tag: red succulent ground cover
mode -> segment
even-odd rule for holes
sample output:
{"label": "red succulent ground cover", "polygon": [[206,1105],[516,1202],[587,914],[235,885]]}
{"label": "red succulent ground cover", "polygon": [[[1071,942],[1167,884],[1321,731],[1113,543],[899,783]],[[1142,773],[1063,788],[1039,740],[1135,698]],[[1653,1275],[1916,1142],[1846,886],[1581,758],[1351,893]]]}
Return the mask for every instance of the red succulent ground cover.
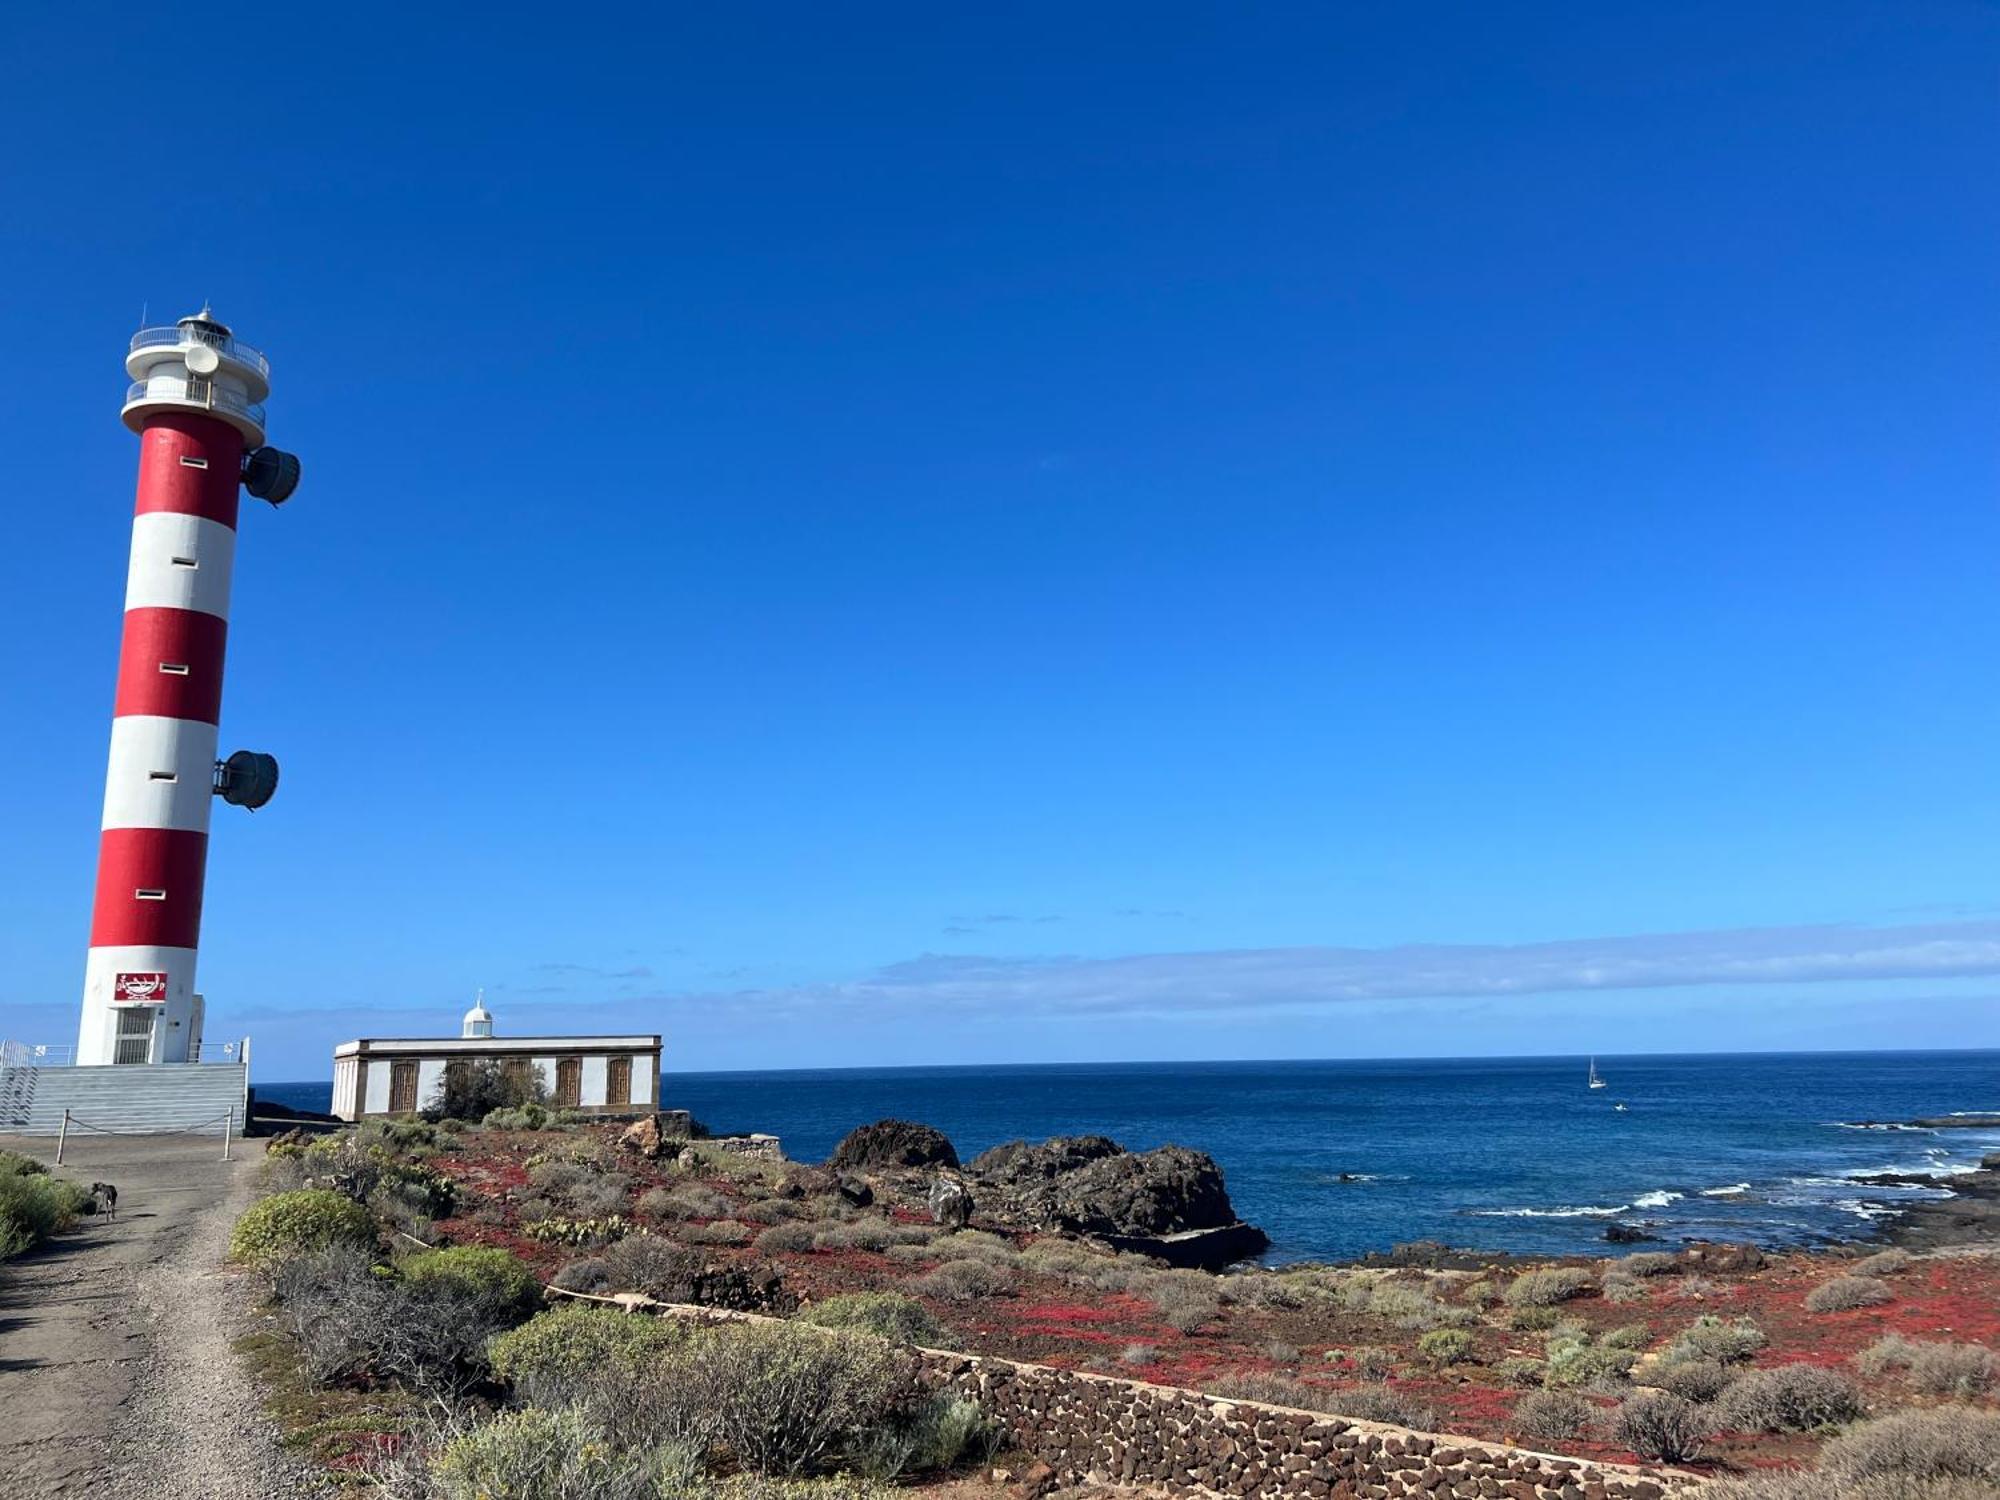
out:
{"label": "red succulent ground cover", "polygon": [[[1013,1292],[968,1303],[939,1300],[914,1283],[936,1263],[849,1248],[765,1254],[752,1247],[702,1246],[715,1261],[776,1262],[790,1292],[810,1302],[843,1292],[893,1290],[916,1296],[967,1351],[1200,1389],[1231,1377],[1276,1374],[1332,1395],[1360,1383],[1352,1359],[1327,1355],[1365,1344],[1389,1350],[1399,1369],[1388,1386],[1437,1408],[1451,1430],[1493,1441],[1511,1440],[1511,1413],[1524,1390],[1504,1383],[1495,1367],[1505,1358],[1542,1356],[1540,1333],[1509,1329],[1499,1309],[1474,1326],[1475,1362],[1433,1372],[1416,1360],[1417,1333],[1330,1301],[1308,1308],[1275,1309],[1231,1302],[1186,1333],[1168,1324],[1155,1303],[1129,1292],[1098,1292],[1020,1263],[1009,1269]],[[1809,1313],[1803,1303],[1814,1286],[1854,1271],[1851,1257],[1800,1253],[1777,1256],[1753,1271],[1701,1274],[1707,1289],[1692,1295],[1678,1274],[1649,1278],[1639,1299],[1621,1304],[1586,1295],[1557,1309],[1596,1331],[1645,1324],[1651,1349],[1662,1348],[1702,1313],[1753,1318],[1770,1338],[1756,1365],[1806,1362],[1844,1369],[1878,1408],[1917,1400],[1892,1377],[1862,1382],[1852,1356],[1886,1334],[2000,1344],[2000,1258],[1965,1254],[1922,1259],[1886,1280],[1895,1296],[1885,1305],[1838,1313]],[[453,1242],[500,1246],[523,1256],[545,1280],[585,1251],[534,1241],[522,1234],[516,1209],[532,1188],[526,1160],[568,1137],[483,1131],[458,1137],[432,1162],[466,1189],[460,1214],[437,1225]],[[634,1206],[647,1188],[696,1184],[730,1201],[732,1215],[758,1194],[732,1179],[620,1155],[612,1165],[632,1179],[624,1213],[647,1231],[672,1237],[681,1225],[645,1222]],[[1724,1433],[1710,1447],[1714,1467],[1745,1468],[1806,1459],[1817,1442],[1810,1438]],[[904,1225],[929,1222],[909,1204],[890,1201],[872,1210],[874,1218]],[[1564,1443],[1575,1455],[1626,1461],[1633,1456],[1604,1442]],[[1494,1268],[1486,1279],[1502,1285],[1517,1268]],[[594,1132],[608,1154],[617,1128]],[[1017,1249],[1033,1236],[1009,1234]],[[1615,1397],[1591,1397],[1608,1409]]]}

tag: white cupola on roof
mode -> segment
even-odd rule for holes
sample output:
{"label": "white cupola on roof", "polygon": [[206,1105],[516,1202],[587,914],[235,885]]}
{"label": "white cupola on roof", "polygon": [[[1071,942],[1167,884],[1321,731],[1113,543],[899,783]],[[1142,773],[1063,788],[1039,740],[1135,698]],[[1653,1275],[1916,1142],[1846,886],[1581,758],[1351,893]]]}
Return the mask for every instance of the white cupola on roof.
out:
{"label": "white cupola on roof", "polygon": [[493,1036],[493,1018],[483,1005],[483,989],[478,992],[474,1006],[465,1013],[462,1024],[462,1038],[489,1038]]}

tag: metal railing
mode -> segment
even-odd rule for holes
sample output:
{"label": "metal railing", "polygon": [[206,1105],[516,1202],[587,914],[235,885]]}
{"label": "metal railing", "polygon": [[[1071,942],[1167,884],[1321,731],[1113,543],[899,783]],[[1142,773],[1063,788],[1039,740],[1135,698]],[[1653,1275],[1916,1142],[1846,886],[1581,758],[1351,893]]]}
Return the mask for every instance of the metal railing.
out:
{"label": "metal railing", "polygon": [[0,1042],[0,1067],[65,1067],[73,1064],[75,1049],[74,1044],[29,1044],[9,1040]]}
{"label": "metal railing", "polygon": [[171,326],[144,328],[132,337],[130,348],[133,352],[146,348],[169,346],[177,347],[190,342],[199,342],[214,348],[221,354],[256,371],[268,380],[269,374],[268,360],[260,351],[229,336],[212,335],[197,329]]}
{"label": "metal railing", "polygon": [[264,406],[237,395],[211,381],[205,382],[206,390],[189,391],[189,381],[176,377],[161,375],[129,385],[124,404],[128,407],[136,402],[151,400],[166,401],[226,410],[241,414],[262,429],[266,424],[266,410]]}

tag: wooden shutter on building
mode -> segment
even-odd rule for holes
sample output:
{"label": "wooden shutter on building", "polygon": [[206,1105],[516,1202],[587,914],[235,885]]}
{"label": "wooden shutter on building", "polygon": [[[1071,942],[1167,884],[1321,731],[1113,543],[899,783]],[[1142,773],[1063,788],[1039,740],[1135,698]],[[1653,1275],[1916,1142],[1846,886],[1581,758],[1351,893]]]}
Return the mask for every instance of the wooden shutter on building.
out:
{"label": "wooden shutter on building", "polygon": [[392,1064],[389,1104],[389,1112],[397,1114],[414,1112],[417,1107],[418,1065],[415,1061],[397,1061]]}
{"label": "wooden shutter on building", "polygon": [[581,1058],[565,1058],[557,1061],[555,1105],[562,1108],[576,1108],[581,1102]]}
{"label": "wooden shutter on building", "polygon": [[606,1105],[610,1107],[628,1106],[631,1101],[631,1080],[632,1060],[628,1057],[614,1057],[608,1060]]}

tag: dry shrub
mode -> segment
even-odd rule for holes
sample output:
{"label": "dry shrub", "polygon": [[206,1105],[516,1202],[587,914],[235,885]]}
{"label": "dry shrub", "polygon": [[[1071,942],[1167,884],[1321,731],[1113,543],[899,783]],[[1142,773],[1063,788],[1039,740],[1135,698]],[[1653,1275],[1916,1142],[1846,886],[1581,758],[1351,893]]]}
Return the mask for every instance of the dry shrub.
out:
{"label": "dry shrub", "polygon": [[1675,1270],[1679,1263],[1678,1257],[1670,1252],[1640,1252],[1622,1258],[1612,1263],[1612,1271],[1633,1277],[1646,1278],[1667,1274]]}
{"label": "dry shrub", "polygon": [[1004,1269],[1014,1269],[1020,1265],[1022,1258],[1009,1239],[985,1231],[964,1229],[942,1236],[927,1227],[899,1225],[891,1226],[897,1242],[916,1242],[909,1238],[913,1230],[943,1258],[950,1260],[976,1259]]}
{"label": "dry shrub", "polygon": [[1023,1262],[1032,1269],[1047,1274],[1065,1277],[1092,1275],[1106,1266],[1111,1258],[1102,1252],[1093,1251],[1074,1241],[1051,1235],[1046,1235],[1033,1241],[1020,1252]]}
{"label": "dry shrub", "polygon": [[1997,1500],[2000,1489],[1983,1481],[1962,1479],[1913,1479],[1906,1476],[1883,1476],[1853,1481],[1821,1472],[1784,1471],[1710,1483],[1700,1490],[1701,1500]]}
{"label": "dry shrub", "polygon": [[699,1285],[704,1269],[704,1258],[682,1245],[654,1235],[641,1233],[620,1239],[602,1251],[599,1258],[614,1291],[636,1291],[664,1302],[689,1303],[700,1301]]}
{"label": "dry shrub", "polygon": [[1393,1281],[1385,1281],[1367,1287],[1366,1310],[1376,1316],[1385,1318],[1401,1329],[1414,1331],[1457,1327],[1476,1322],[1479,1316],[1472,1309],[1445,1304],[1424,1287]]}
{"label": "dry shrub", "polygon": [[1552,1266],[1521,1272],[1503,1293],[1504,1300],[1509,1307],[1548,1307],[1583,1295],[1594,1288],[1595,1280],[1589,1271],[1580,1267]]}
{"label": "dry shrub", "polygon": [[1943,1342],[1918,1344],[1909,1365],[1908,1381],[1912,1388],[1927,1394],[1966,1397],[1984,1394],[2000,1379],[2000,1356],[1985,1345]]}
{"label": "dry shrub", "polygon": [[1010,1294],[1013,1289],[1012,1279],[1003,1271],[980,1260],[957,1260],[940,1265],[912,1283],[917,1291],[948,1302],[961,1303]]}
{"label": "dry shrub", "polygon": [[1917,1258],[1909,1252],[1898,1248],[1891,1248],[1876,1253],[1861,1260],[1854,1268],[1856,1275],[1872,1277],[1880,1277],[1899,1273],[1907,1269]]}
{"label": "dry shrub", "polygon": [[1847,1480],[1872,1481],[1900,1477],[1916,1480],[1966,1480],[2000,1484],[2000,1413],[1964,1406],[1898,1412],[1864,1424],[1828,1442],[1820,1453],[1819,1468]]}
{"label": "dry shrub", "polygon": [[1649,1293],[1643,1282],[1628,1276],[1614,1273],[1606,1275],[1602,1282],[1601,1294],[1605,1301],[1615,1304],[1625,1305],[1649,1300]]}
{"label": "dry shrub", "polygon": [[1634,1395],[1618,1407],[1613,1420],[1613,1430],[1618,1440],[1642,1458],[1671,1463],[1686,1462],[1698,1457],[1712,1425],[1701,1407],[1680,1397],[1665,1392]]}
{"label": "dry shrub", "polygon": [[1712,1402],[1723,1393],[1736,1378],[1735,1372],[1717,1361],[1696,1359],[1666,1364],[1645,1378],[1644,1382],[1696,1403]]}
{"label": "dry shrub", "polygon": [[621,1173],[603,1171],[588,1163],[565,1160],[544,1161],[529,1170],[529,1178],[541,1194],[554,1202],[564,1216],[581,1219],[599,1218],[621,1213],[625,1210],[631,1181]]}
{"label": "dry shrub", "polygon": [[1317,1408],[1356,1420],[1371,1421],[1425,1431],[1437,1431],[1442,1420],[1437,1409],[1408,1393],[1396,1390],[1386,1385],[1368,1385],[1329,1392]]}
{"label": "dry shrub", "polygon": [[891,1292],[863,1292],[834,1295],[799,1312],[798,1320],[818,1327],[857,1329],[900,1343],[937,1347],[946,1339],[945,1331],[920,1302],[902,1294]]}
{"label": "dry shrub", "polygon": [[1859,1276],[1840,1276],[1820,1285],[1807,1294],[1803,1304],[1808,1311],[1819,1313],[1845,1311],[1885,1304],[1893,1298],[1887,1283],[1876,1278]]}
{"label": "dry shrub", "polygon": [[754,1242],[757,1249],[767,1254],[801,1253],[813,1250],[816,1242],[815,1230],[807,1224],[795,1222],[776,1223],[757,1235]]}
{"label": "dry shrub", "polygon": [[1733,1430],[1771,1432],[1806,1432],[1856,1421],[1863,1413],[1862,1399],[1853,1384],[1837,1371],[1802,1363],[1792,1363],[1751,1371],[1732,1382],[1719,1398],[1715,1409],[1723,1426]]}
{"label": "dry shrub", "polygon": [[1331,1411],[1328,1401],[1336,1394],[1325,1387],[1314,1386],[1293,1377],[1275,1373],[1243,1372],[1222,1377],[1208,1384],[1205,1394],[1227,1400],[1246,1401],[1313,1411]]}
{"label": "dry shrub", "polygon": [[686,1184],[670,1188],[653,1188],[642,1194],[637,1203],[637,1211],[642,1217],[658,1221],[676,1222],[693,1219],[712,1219],[727,1216],[732,1210],[731,1200],[719,1193],[701,1184]]}
{"label": "dry shrub", "polygon": [[749,1243],[752,1234],[748,1226],[734,1219],[722,1219],[703,1224],[690,1225],[681,1231],[681,1238],[689,1244],[720,1246],[739,1246]]}
{"label": "dry shrub", "polygon": [[1870,1378],[1877,1378],[1893,1371],[1909,1369],[1921,1346],[1898,1334],[1893,1333],[1885,1335],[1857,1353],[1852,1360],[1863,1375]]}
{"label": "dry shrub", "polygon": [[739,1206],[735,1215],[746,1221],[771,1225],[786,1221],[794,1221],[806,1216],[806,1211],[797,1203],[779,1197],[764,1197],[755,1199]]}
{"label": "dry shrub", "polygon": [[1213,1277],[1195,1271],[1168,1271],[1154,1275],[1143,1287],[1142,1294],[1159,1310],[1166,1324],[1182,1332],[1190,1332],[1215,1316],[1221,1308]]}
{"label": "dry shrub", "polygon": [[1513,1409],[1510,1425],[1514,1432],[1532,1442],[1557,1443],[1574,1439],[1585,1431],[1596,1414],[1596,1408],[1584,1398],[1568,1391],[1535,1391],[1523,1397]]}

